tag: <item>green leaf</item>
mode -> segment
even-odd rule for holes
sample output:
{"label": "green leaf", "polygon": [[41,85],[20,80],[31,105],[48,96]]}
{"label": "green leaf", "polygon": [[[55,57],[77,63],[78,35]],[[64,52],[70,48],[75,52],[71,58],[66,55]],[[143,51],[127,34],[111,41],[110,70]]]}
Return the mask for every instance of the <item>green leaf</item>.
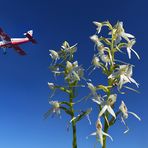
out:
{"label": "green leaf", "polygon": [[107,93],[111,90],[109,89],[113,86],[110,86],[98,85],[97,88],[102,90]]}
{"label": "green leaf", "polygon": [[60,102],[60,104],[64,104],[70,107],[71,107],[71,103],[64,101],[62,102]]}
{"label": "green leaf", "polygon": [[77,116],[79,117],[76,117],[75,122],[78,122],[79,121],[89,114],[90,114],[90,113],[92,110],[92,108],[89,109],[85,111],[81,111],[83,112]]}
{"label": "green leaf", "polygon": [[71,92],[69,90],[64,87],[58,86],[55,87],[59,89],[60,89],[60,90],[65,92],[69,94]]}
{"label": "green leaf", "polygon": [[69,110],[66,108],[62,106],[60,106],[60,109],[64,110],[65,112],[71,116],[74,114]]}

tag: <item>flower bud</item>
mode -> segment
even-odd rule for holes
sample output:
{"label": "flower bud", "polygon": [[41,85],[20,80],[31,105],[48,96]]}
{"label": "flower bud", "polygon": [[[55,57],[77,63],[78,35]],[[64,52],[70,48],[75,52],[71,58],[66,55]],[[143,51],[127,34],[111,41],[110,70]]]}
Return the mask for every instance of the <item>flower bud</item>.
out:
{"label": "flower bud", "polygon": [[68,72],[72,70],[73,66],[71,62],[67,61],[66,64],[66,69]]}

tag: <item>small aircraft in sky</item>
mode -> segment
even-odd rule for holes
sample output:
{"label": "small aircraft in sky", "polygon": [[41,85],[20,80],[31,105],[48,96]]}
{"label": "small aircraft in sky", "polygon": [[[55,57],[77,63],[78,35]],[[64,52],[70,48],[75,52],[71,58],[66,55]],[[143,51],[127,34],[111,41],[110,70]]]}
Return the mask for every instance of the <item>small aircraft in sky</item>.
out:
{"label": "small aircraft in sky", "polygon": [[0,27],[0,37],[2,41],[0,41],[0,48],[4,48],[3,49],[4,54],[6,54],[6,48],[14,48],[16,52],[20,54],[21,55],[26,55],[25,51],[18,46],[18,45],[29,42],[36,43],[36,41],[33,37],[32,34],[33,36],[33,30],[31,30],[25,33],[24,34],[25,37],[23,38],[10,38]]}

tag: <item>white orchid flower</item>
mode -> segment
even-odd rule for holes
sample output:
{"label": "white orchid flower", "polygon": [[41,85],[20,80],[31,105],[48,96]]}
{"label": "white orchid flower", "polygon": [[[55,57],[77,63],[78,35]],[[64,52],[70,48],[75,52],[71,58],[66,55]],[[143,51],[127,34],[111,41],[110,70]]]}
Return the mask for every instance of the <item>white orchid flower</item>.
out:
{"label": "white orchid flower", "polygon": [[97,45],[97,47],[103,46],[103,44],[99,39],[97,35],[93,35],[91,37],[90,35],[90,39]]}
{"label": "white orchid flower", "polygon": [[97,90],[95,86],[91,83],[87,83],[89,90],[90,88],[91,93],[90,94],[92,97],[93,98],[92,101],[97,103],[100,104],[102,103],[103,99],[100,95],[97,94]]}
{"label": "white orchid flower", "polygon": [[96,28],[98,35],[100,33],[102,28],[103,24],[99,22],[93,21],[93,25],[94,24],[98,27]]}
{"label": "white orchid flower", "polygon": [[97,45],[97,47],[99,50],[104,48],[104,45],[103,44],[99,39],[97,35],[92,35],[91,37],[90,35],[90,39]]}
{"label": "white orchid flower", "polygon": [[100,66],[99,60],[100,61],[98,57],[96,56],[94,56],[92,61],[92,65],[93,64],[95,68],[99,68]]}
{"label": "white orchid flower", "polygon": [[78,44],[77,43],[75,44],[69,48],[69,52],[72,53],[76,52],[77,50],[77,46]]}
{"label": "white orchid flower", "polygon": [[60,57],[59,56],[57,52],[53,50],[49,50],[51,58],[56,62]]}
{"label": "white orchid flower", "polygon": [[76,61],[72,63],[68,61],[67,62],[66,68],[67,72],[65,79],[69,79],[72,84],[74,81],[80,81],[80,78],[83,77],[84,73],[83,71],[85,70],[80,66],[78,66],[78,62]]}
{"label": "white orchid flower", "polygon": [[105,64],[106,62],[105,66],[107,67],[109,63],[110,66],[111,61],[108,55],[104,54],[100,54],[100,58]]}
{"label": "white orchid flower", "polygon": [[110,21],[101,22],[103,23],[99,22],[93,21],[93,24],[97,26],[97,28],[96,28],[98,35],[100,33],[103,26],[105,26],[109,27],[110,30],[112,27],[110,23],[108,22]]}
{"label": "white orchid flower", "polygon": [[129,38],[136,38],[134,36],[128,33],[125,33],[125,31],[123,27],[123,22],[118,22],[117,27],[117,32],[118,36],[120,36],[129,42]]}
{"label": "white orchid flower", "polygon": [[96,34],[91,36],[90,37],[90,38],[93,42],[97,44],[99,41],[100,43],[100,41],[97,35]]}
{"label": "white orchid flower", "polygon": [[135,39],[133,39],[131,40],[127,43],[127,52],[130,60],[131,58],[131,51],[133,51],[139,60],[140,58],[137,52],[133,49],[132,48],[135,43],[136,43]]}
{"label": "white orchid flower", "polygon": [[96,96],[94,95],[98,94],[96,92],[96,87],[91,83],[87,83],[88,87],[91,91],[92,95]]}
{"label": "white orchid flower", "polygon": [[[99,118],[98,119],[96,123],[96,132],[94,132],[91,134],[89,135],[92,136],[96,136],[98,140],[98,138],[99,138],[101,146],[103,146],[103,135],[104,135],[108,137],[113,141],[113,138],[108,134],[104,132],[102,128],[102,124]],[[87,136],[87,138],[88,138],[88,137]]]}
{"label": "white orchid flower", "polygon": [[115,26],[111,32],[109,32],[109,35],[115,35],[116,36],[116,40],[115,43],[118,44],[121,40],[123,38],[127,41],[129,42],[130,41],[129,38],[136,38],[134,36],[128,33],[126,33],[123,27],[123,22],[118,22]]}
{"label": "white orchid flower", "polygon": [[55,87],[54,83],[49,83],[48,81],[48,87],[53,91],[50,95],[49,98],[52,98],[54,95],[56,91],[56,85]]}
{"label": "white orchid flower", "polygon": [[100,60],[98,56],[94,55],[94,56],[91,63],[93,64],[87,69],[94,68],[89,72],[88,76],[89,75],[97,68],[100,68],[101,66]]}
{"label": "white orchid flower", "polygon": [[108,47],[103,47],[99,52],[99,56],[102,61],[104,62],[106,67],[112,63],[113,63],[112,56]]}
{"label": "white orchid flower", "polygon": [[125,101],[122,101],[120,107],[119,108],[122,113],[122,117],[125,119],[129,118],[128,117],[128,114],[131,114],[135,117],[140,121],[141,121],[141,119],[138,115],[133,112],[128,111],[128,110],[124,102]]}
{"label": "white orchid flower", "polygon": [[[106,67],[112,63],[112,57],[110,53],[109,55],[109,48],[104,46],[102,42],[101,43],[97,35],[94,35],[89,38],[94,42],[96,42],[94,43],[98,46],[97,47],[99,53],[98,54],[101,60],[105,63],[106,63]],[[95,55],[92,62],[94,66],[95,66],[93,70],[97,67],[100,67],[99,58],[96,56]],[[107,52],[107,54],[104,53]]]}
{"label": "white orchid flower", "polygon": [[78,61],[74,61],[76,62],[73,62],[73,66],[76,67],[78,67]]}
{"label": "white orchid flower", "polygon": [[117,67],[117,71],[112,73],[108,78],[110,79],[111,78],[119,78],[119,88],[121,89],[123,84],[128,83],[128,82],[131,83],[131,82],[134,83],[138,88],[139,86],[139,85],[132,77],[132,72],[133,74],[132,69],[133,66],[131,65],[120,65],[118,69]]}
{"label": "white orchid flower", "polygon": [[60,113],[60,103],[57,101],[49,101],[49,104],[52,105],[51,112],[54,114],[58,115],[59,117]]}
{"label": "white orchid flower", "polygon": [[55,89],[55,87],[54,83],[49,83],[48,81],[48,85],[51,90]]}
{"label": "white orchid flower", "polygon": [[117,95],[116,94],[112,94],[108,97],[107,101],[103,101],[103,98],[107,96],[104,96],[102,99],[101,96],[98,100],[96,99],[92,99],[92,101],[102,106],[102,108],[99,114],[99,118],[100,117],[107,111],[115,118],[116,118],[116,115],[114,111],[111,106],[116,102]]}
{"label": "white orchid flower", "polygon": [[115,94],[111,94],[108,98],[106,102],[104,102],[101,104],[102,108],[102,109],[99,114],[99,118],[100,117],[107,111],[116,119],[116,115],[114,111],[111,106],[116,102],[117,95]]}
{"label": "white orchid flower", "polygon": [[63,48],[65,52],[72,54],[77,51],[77,43],[72,46],[71,47],[67,41],[65,41],[61,47]]}
{"label": "white orchid flower", "polygon": [[123,123],[126,127],[127,128],[126,131],[123,132],[126,133],[130,130],[129,129],[127,125],[124,120],[127,119],[129,114],[131,114],[135,117],[140,121],[141,121],[141,119],[138,115],[133,112],[129,111],[128,110],[124,102],[125,101],[122,101],[120,106],[119,109],[122,113],[121,119]]}

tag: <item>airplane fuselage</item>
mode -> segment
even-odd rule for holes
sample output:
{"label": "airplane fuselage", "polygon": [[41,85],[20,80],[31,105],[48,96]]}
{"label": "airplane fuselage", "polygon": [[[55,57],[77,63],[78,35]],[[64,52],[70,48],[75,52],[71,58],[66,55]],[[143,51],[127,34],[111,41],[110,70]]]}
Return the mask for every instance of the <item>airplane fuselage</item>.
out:
{"label": "airplane fuselage", "polygon": [[0,27],[0,37],[1,39],[0,44],[0,48],[3,48],[3,53],[6,54],[6,48],[12,48],[18,53],[21,55],[26,55],[25,51],[19,47],[19,45],[25,43],[29,42],[36,43],[36,41],[33,37],[32,34],[33,36],[33,30],[31,30],[25,33],[24,34],[25,37],[23,38],[12,38],[8,36],[10,35],[7,35]]}
{"label": "airplane fuselage", "polygon": [[26,36],[26,38],[11,38],[11,41],[0,41],[0,48],[12,48],[13,45],[19,45],[30,41],[29,40]]}

